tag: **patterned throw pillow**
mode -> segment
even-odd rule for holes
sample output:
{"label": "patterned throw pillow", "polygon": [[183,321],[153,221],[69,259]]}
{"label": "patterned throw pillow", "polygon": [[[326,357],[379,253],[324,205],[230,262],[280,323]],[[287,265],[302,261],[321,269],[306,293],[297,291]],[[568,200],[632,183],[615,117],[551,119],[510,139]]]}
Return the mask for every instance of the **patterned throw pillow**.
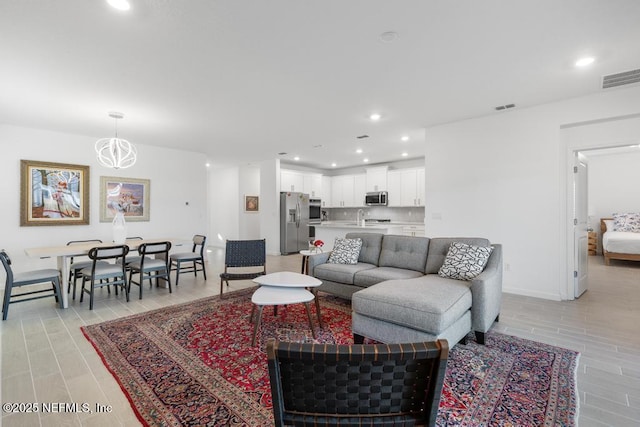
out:
{"label": "patterned throw pillow", "polygon": [[640,213],[613,213],[614,223],[614,231],[629,232],[640,232]]}
{"label": "patterned throw pillow", "polygon": [[486,247],[470,245],[458,242],[453,242],[450,246],[444,262],[438,273],[442,277],[463,280],[471,280],[480,274],[483,270],[492,252],[493,246]]}
{"label": "patterned throw pillow", "polygon": [[335,240],[334,247],[327,262],[337,264],[357,264],[360,251],[362,247],[362,241],[359,237],[355,239],[337,238]]}

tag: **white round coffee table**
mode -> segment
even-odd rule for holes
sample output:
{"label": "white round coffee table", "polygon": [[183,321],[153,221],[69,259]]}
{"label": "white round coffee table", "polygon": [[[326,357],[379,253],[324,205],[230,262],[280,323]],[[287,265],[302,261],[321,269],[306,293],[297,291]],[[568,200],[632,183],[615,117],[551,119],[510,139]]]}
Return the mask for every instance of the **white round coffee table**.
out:
{"label": "white round coffee table", "polygon": [[[322,326],[319,303],[314,293],[310,292],[307,288],[315,288],[321,285],[321,281],[311,276],[287,271],[272,273],[258,277],[252,280],[261,286],[252,294],[252,303],[258,307],[257,320],[256,318],[255,323],[252,341],[252,346],[255,345],[257,333],[261,322],[262,312],[264,306],[273,306],[294,304],[301,303],[305,304],[311,330],[314,338],[316,338],[309,303],[315,299],[318,319],[320,327]],[[251,319],[253,322],[253,309]]]}

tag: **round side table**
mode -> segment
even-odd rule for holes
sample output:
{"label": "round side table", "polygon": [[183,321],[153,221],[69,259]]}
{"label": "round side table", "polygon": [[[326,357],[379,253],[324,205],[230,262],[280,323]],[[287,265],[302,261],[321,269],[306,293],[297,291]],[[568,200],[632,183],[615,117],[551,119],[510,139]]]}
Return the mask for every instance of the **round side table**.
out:
{"label": "round side table", "polygon": [[319,253],[314,250],[302,250],[298,252],[302,255],[302,259],[301,274],[309,274],[309,270],[308,266],[309,260],[309,256],[317,253]]}

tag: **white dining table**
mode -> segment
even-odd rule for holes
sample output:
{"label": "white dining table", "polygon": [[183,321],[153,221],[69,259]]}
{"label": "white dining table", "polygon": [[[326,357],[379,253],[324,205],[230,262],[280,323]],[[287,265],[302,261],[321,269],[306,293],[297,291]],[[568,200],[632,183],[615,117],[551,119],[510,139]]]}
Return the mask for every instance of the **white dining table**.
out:
{"label": "white dining table", "polygon": [[[69,278],[69,258],[77,256],[86,256],[92,247],[106,247],[116,245],[112,242],[106,243],[81,243],[70,245],[66,245],[45,247],[27,248],[25,252],[27,256],[38,258],[46,258],[57,257],[57,266],[61,273],[61,278],[62,308],[68,308],[68,293],[66,290]],[[139,246],[145,243],[153,243],[169,241],[175,246],[180,246],[187,240],[183,239],[175,239],[171,238],[165,239],[158,238],[159,239],[129,239],[124,243],[129,247],[131,251],[137,250]]]}

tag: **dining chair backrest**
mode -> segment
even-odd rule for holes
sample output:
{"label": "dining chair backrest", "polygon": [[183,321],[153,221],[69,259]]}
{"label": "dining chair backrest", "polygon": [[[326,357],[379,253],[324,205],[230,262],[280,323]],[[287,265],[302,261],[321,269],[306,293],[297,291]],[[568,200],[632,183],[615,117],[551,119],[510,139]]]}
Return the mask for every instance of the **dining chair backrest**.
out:
{"label": "dining chair backrest", "polygon": [[[67,246],[81,245],[91,243],[103,243],[103,241],[99,239],[89,239],[87,240],[74,240],[67,242]],[[70,256],[70,263],[73,264],[74,259],[73,255],[71,258]]]}
{"label": "dining chair backrest", "polygon": [[225,246],[225,267],[248,267],[265,266],[266,262],[266,239],[260,239],[258,240],[227,240]]}
{"label": "dining chair backrest", "polygon": [[168,260],[168,256],[166,256],[172,246],[171,242],[165,241],[167,242],[161,242],[147,243],[141,244],[138,248],[138,253],[142,256],[162,254],[165,254],[165,259]]}
{"label": "dining chair backrest", "polygon": [[90,259],[95,261],[106,260],[112,259],[125,258],[129,251],[129,247],[126,245],[115,245],[117,246],[99,247],[95,247],[91,248],[88,255]]}
{"label": "dining chair backrest", "polygon": [[204,248],[205,248],[206,236],[202,235],[194,235],[193,239],[193,243],[192,252],[194,252],[195,253],[199,246],[199,250],[200,256],[203,256]]}

